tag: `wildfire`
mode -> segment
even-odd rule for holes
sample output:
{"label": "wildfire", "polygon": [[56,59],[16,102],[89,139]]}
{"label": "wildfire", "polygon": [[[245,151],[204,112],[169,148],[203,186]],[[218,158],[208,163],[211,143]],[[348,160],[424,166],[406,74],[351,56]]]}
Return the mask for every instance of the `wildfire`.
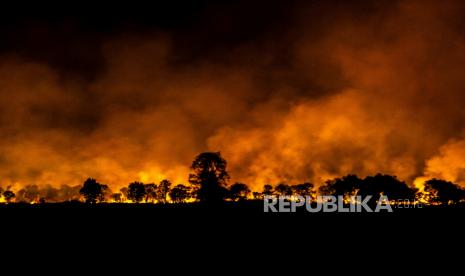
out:
{"label": "wildfire", "polygon": [[263,184],[312,182],[317,186],[334,177],[350,174],[365,176],[380,172],[398,176],[423,191],[424,181],[436,176],[465,186],[464,92],[465,44],[461,1],[426,1],[387,1],[370,15],[350,10],[361,8],[355,5],[336,17],[334,24],[320,23],[328,20],[310,20],[300,12],[317,7],[302,6],[277,36],[273,32],[225,48],[208,50],[200,54],[170,36],[158,36],[139,33],[128,35],[125,31],[96,44],[103,57],[97,61],[101,72],[89,78],[76,77],[49,60],[21,57],[22,51],[0,56],[0,134],[0,174],[2,187],[11,186],[17,192],[31,185],[37,185],[53,202],[78,193],[70,188],[78,186],[88,177],[95,177],[115,192],[132,181],[156,183],[169,178],[174,184],[187,183],[191,158],[200,151],[221,151],[227,160],[233,182],[247,183],[253,191],[261,191]]}

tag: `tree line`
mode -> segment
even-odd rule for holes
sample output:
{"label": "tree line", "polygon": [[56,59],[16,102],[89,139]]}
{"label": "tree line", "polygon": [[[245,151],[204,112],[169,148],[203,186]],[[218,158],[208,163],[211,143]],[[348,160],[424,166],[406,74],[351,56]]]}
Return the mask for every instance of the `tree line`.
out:
{"label": "tree line", "polygon": [[112,191],[107,185],[99,183],[96,179],[90,178],[85,181],[82,186],[70,186],[64,185],[59,189],[48,186],[42,189],[36,185],[29,185],[15,193],[10,188],[4,189],[0,188],[0,194],[5,202],[33,202],[38,203],[68,201],[79,201],[83,198],[86,203],[93,204],[106,202],[163,203],[183,203],[196,201],[205,203],[216,204],[226,200],[231,201],[261,200],[266,196],[308,196],[315,199],[316,194],[340,196],[348,199],[352,196],[372,196],[375,201],[379,195],[384,195],[393,201],[418,201],[434,205],[447,205],[465,202],[465,190],[458,185],[451,182],[439,179],[431,179],[425,182],[424,189],[421,191],[408,185],[404,182],[391,175],[379,174],[362,178],[355,175],[349,175],[329,180],[317,189],[312,183],[305,183],[290,185],[282,183],[274,186],[266,183],[260,191],[252,192],[248,185],[242,183],[228,184],[230,177],[227,171],[227,162],[219,152],[206,152],[198,155],[192,163],[189,178],[189,185],[180,184],[174,185],[168,180],[163,180],[158,183],[145,184],[140,182],[133,182],[116,192]]}

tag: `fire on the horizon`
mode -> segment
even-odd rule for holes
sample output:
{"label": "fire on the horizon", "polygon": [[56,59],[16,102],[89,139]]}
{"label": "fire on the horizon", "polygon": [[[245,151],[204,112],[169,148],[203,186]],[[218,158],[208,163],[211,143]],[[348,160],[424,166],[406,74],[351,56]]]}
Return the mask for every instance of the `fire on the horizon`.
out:
{"label": "fire on the horizon", "polygon": [[318,186],[329,179],[354,173],[362,177],[379,173],[391,174],[420,188],[424,180],[438,177],[465,186],[465,22],[463,1],[386,1],[370,7],[370,12],[361,13],[362,8],[323,10],[321,20],[312,20],[306,12],[313,8],[304,6],[294,9],[288,25],[217,53],[220,57],[183,61],[176,60],[183,50],[181,42],[162,32],[121,33],[104,39],[101,45],[103,70],[92,79],[71,77],[42,60],[33,60],[13,51],[0,56],[0,186],[17,190],[34,184],[41,189],[70,189],[91,176],[117,191],[131,182],[158,183],[166,178],[175,183],[186,183],[192,157],[203,151],[220,151],[228,161],[232,182],[244,182],[254,190],[261,190],[264,184],[311,182]]}

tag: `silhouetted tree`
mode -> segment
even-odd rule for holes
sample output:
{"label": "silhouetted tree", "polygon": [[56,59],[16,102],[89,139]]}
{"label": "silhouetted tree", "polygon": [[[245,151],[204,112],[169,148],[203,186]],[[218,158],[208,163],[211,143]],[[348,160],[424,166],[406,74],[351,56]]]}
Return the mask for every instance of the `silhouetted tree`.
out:
{"label": "silhouetted tree", "polygon": [[429,202],[435,204],[455,204],[461,201],[465,200],[465,190],[453,183],[448,181],[437,179],[432,179],[425,182],[424,191],[426,193],[426,197]]}
{"label": "silhouetted tree", "polygon": [[366,196],[371,195],[373,201],[378,200],[380,195],[387,196],[389,200],[408,200],[413,202],[417,191],[415,188],[411,188],[404,182],[397,179],[397,177],[390,175],[378,174],[374,176],[369,176],[365,178],[359,188],[357,195]]}
{"label": "silhouetted tree", "polygon": [[127,198],[132,201],[137,203],[141,202],[144,199],[145,195],[145,186],[143,183],[139,182],[132,182],[134,183],[130,183],[128,187]]}
{"label": "silhouetted tree", "polygon": [[246,184],[240,183],[235,183],[230,187],[229,194],[229,198],[234,201],[247,199],[247,198],[251,191],[250,190]]}
{"label": "silhouetted tree", "polygon": [[265,184],[263,187],[262,195],[265,196],[270,196],[274,194],[273,187],[273,186],[269,184]]}
{"label": "silhouetted tree", "polygon": [[162,203],[166,203],[167,199],[167,195],[168,195],[170,191],[171,183],[170,181],[165,179],[166,180],[163,180],[159,183],[157,191],[157,199]]}
{"label": "silhouetted tree", "polygon": [[299,195],[304,197],[308,196],[312,198],[316,197],[315,196],[314,185],[310,183],[306,182],[306,183],[299,184],[291,186],[292,190],[295,195]]}
{"label": "silhouetted tree", "polygon": [[278,184],[275,188],[276,193],[280,196],[291,196],[293,193],[291,186],[290,186],[286,184],[280,183],[282,184]]}
{"label": "silhouetted tree", "polygon": [[254,200],[264,199],[263,198],[263,194],[259,192],[252,192],[252,196]]}
{"label": "silhouetted tree", "polygon": [[7,190],[3,192],[3,196],[6,202],[9,203],[14,199],[16,195],[15,194],[13,191]]}
{"label": "silhouetted tree", "polygon": [[148,202],[153,202],[157,197],[157,188],[158,188],[156,184],[152,183],[145,185],[145,201]]}
{"label": "silhouetted tree", "polygon": [[193,162],[191,168],[193,172],[189,176],[189,181],[193,186],[197,188],[197,197],[201,202],[208,203],[218,203],[224,200],[227,193],[226,185],[230,178],[226,169],[227,163],[225,159],[221,156],[220,152],[206,152],[198,155]]}
{"label": "silhouetted tree", "polygon": [[111,197],[112,192],[108,185],[102,184],[102,186],[101,184],[102,192],[99,196],[98,200],[100,201],[98,202],[104,202]]}
{"label": "silhouetted tree", "polygon": [[90,203],[93,204],[100,200],[104,197],[104,189],[101,184],[96,181],[95,179],[89,178],[84,183],[83,187],[81,188],[79,192],[85,199],[86,203]]}
{"label": "silhouetted tree", "polygon": [[326,182],[326,185],[320,187],[320,194],[325,195],[344,196],[345,200],[350,196],[363,196],[361,197],[371,196],[370,204],[376,204],[381,195],[387,196],[389,200],[409,200],[413,201],[415,199],[416,189],[409,187],[406,183],[399,180],[394,176],[388,175],[378,174],[374,176],[369,176],[362,180],[355,175],[348,175],[341,178],[337,178]]}
{"label": "silhouetted tree", "polygon": [[362,180],[355,175],[348,175],[341,178],[338,178],[331,180],[326,181],[326,184],[320,187],[319,192],[321,195],[325,195],[342,196],[347,197],[353,195],[355,195],[360,188],[362,184]]}
{"label": "silhouetted tree", "polygon": [[184,185],[180,184],[179,184],[170,190],[169,195],[171,199],[174,203],[182,203],[186,201],[190,196],[190,188]]}

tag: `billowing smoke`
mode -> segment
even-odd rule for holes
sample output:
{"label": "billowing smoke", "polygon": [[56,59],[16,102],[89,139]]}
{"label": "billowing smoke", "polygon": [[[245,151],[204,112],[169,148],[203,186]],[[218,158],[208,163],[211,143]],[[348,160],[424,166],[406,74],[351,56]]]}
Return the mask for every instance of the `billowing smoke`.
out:
{"label": "billowing smoke", "polygon": [[[311,181],[318,185],[329,178],[351,173],[363,176],[379,172],[393,174],[409,182],[420,176],[444,178],[465,184],[464,174],[465,166],[463,134],[465,122],[465,6],[463,1],[389,1],[351,5],[338,1],[324,4],[319,1],[295,5],[289,12],[287,22],[269,26],[262,35],[217,50],[218,44],[198,46],[194,37],[187,46],[176,36],[160,31],[122,32],[105,39],[100,46],[104,61],[102,70],[92,78],[66,78],[61,71],[46,62],[23,58],[21,53],[11,52],[0,57],[0,134],[0,173],[2,186],[13,185],[16,189],[34,184],[42,187],[80,184],[88,177],[96,178],[116,190],[132,181],[155,182],[167,178],[176,183],[186,183],[190,162],[201,151],[220,151],[228,161],[232,180],[244,182],[255,188],[267,183]],[[196,57],[177,58],[189,47],[196,48]]]}

